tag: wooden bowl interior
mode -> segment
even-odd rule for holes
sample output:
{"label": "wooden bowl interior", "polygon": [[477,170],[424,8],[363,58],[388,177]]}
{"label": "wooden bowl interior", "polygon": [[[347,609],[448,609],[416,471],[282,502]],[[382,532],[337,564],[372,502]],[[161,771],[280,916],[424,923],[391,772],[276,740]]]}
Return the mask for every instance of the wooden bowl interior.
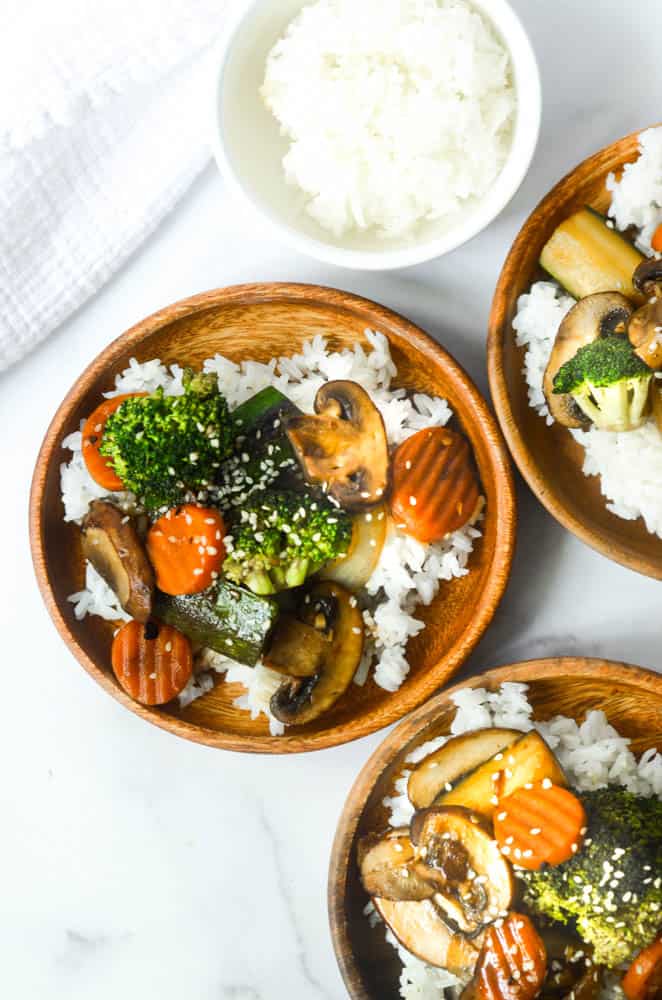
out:
{"label": "wooden bowl interior", "polygon": [[[506,453],[495,425],[480,395],[453,361],[424,335],[392,313],[354,297],[303,286],[270,286],[246,286],[197,297],[151,318],[111,346],[80,379],[58,413],[47,436],[37,468],[33,498],[33,531],[41,543],[35,547],[35,562],[44,595],[60,631],[84,666],[115,696],[143,716],[186,737],[229,748],[279,752],[313,749],[359,737],[401,717],[456,671],[490,620],[507,581],[512,553],[513,499]],[[198,365],[218,352],[236,361],[248,358],[264,362],[275,356],[291,355],[315,334],[323,334],[334,349],[365,341],[364,330],[370,326],[389,336],[401,386],[446,396],[454,410],[456,422],[471,440],[487,499],[483,535],[472,555],[469,574],[441,587],[439,596],[421,615],[432,626],[409,644],[411,673],[400,693],[390,694],[369,681],[363,688],[355,687],[318,721],[272,739],[265,717],[255,720],[232,704],[244,689],[219,680],[212,692],[185,708],[151,709],[136,705],[121,692],[110,670],[110,642],[113,626],[95,617],[76,622],[67,596],[83,587],[84,569],[77,526],[63,524],[58,471],[65,456],[59,443],[97,403],[132,356],[142,361],[157,357],[166,364]]]}
{"label": "wooden bowl interior", "polygon": [[[394,949],[385,940],[383,926],[372,930],[363,912],[368,899],[360,884],[355,845],[361,836],[387,828],[389,815],[383,804],[384,797],[393,795],[394,783],[406,767],[405,759],[418,745],[448,732],[456,710],[447,692],[436,697],[398,727],[366,765],[350,794],[336,835],[329,877],[329,910],[336,953],[349,994],[355,1000],[399,1000],[398,986],[401,964]],[[487,687],[493,691],[504,681],[527,681],[536,719],[544,720],[561,713],[581,720],[592,709],[602,710],[620,733],[631,738],[633,751],[638,754],[651,747],[662,747],[662,677],[636,668],[597,661],[549,660],[500,668],[457,687]]]}
{"label": "wooden bowl interior", "polygon": [[488,356],[491,391],[500,424],[519,469],[540,500],[561,523],[603,554],[638,571],[662,579],[662,540],[647,531],[642,520],[627,521],[611,513],[600,491],[600,479],[583,475],[584,449],[576,443],[568,430],[557,424],[550,426],[528,405],[527,387],[523,372],[525,349],[517,347],[512,322],[517,310],[517,299],[537,280],[550,280],[540,268],[538,262],[541,250],[557,226],[572,213],[588,205],[605,214],[611,201],[604,182],[610,172],[619,173],[625,164],[638,157],[638,133],[616,143],[587,160],[563,180],[540,204],[523,227],[505,263],[495,294],[490,321]]}

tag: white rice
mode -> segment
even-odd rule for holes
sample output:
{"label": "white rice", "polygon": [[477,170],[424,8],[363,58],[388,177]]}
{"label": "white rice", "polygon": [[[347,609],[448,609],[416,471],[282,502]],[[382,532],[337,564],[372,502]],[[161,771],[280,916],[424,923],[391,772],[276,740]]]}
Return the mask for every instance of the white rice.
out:
{"label": "white rice", "polygon": [[[313,412],[313,401],[320,386],[327,380],[344,379],[357,381],[368,391],[383,417],[389,442],[394,446],[425,426],[444,426],[453,416],[446,400],[416,393],[409,399],[404,389],[389,388],[397,372],[385,336],[366,330],[369,351],[360,345],[338,352],[329,351],[321,335],[303,345],[301,354],[273,360],[266,364],[246,360],[239,365],[219,355],[204,362],[204,370],[216,375],[231,410],[267,386],[275,386],[304,411]],[[391,529],[374,573],[366,588],[373,597],[383,588],[385,594],[372,613],[364,612],[368,636],[367,650],[354,681],[364,684],[372,667],[376,683],[388,691],[396,691],[410,672],[406,657],[406,643],[425,626],[413,616],[417,605],[431,603],[441,583],[466,574],[469,555],[480,532],[477,527],[467,527],[435,545],[424,545]],[[212,688],[211,671],[222,674],[228,682],[240,682],[247,691],[234,703],[255,717],[262,713],[268,718],[272,735],[282,734],[284,727],[269,713],[269,700],[283,678],[263,665],[251,669],[206,649],[197,660],[197,672],[179,699],[183,707]],[[107,495],[89,476],[82,457],[80,431],[67,437],[62,445],[73,453],[70,461],[60,467],[65,521],[81,521],[92,499]],[[114,389],[104,395],[153,390],[162,385],[167,395],[182,393],[182,370],[178,365],[168,369],[157,359],[140,364],[133,358],[128,368],[116,378]],[[126,619],[111,591],[90,566],[86,568],[86,588],[71,597],[77,619],[96,613],[111,620]],[[133,499],[130,494],[113,494],[114,501],[129,506]]]}
{"label": "white rice", "polygon": [[[635,520],[641,516],[649,533],[662,537],[662,436],[651,418],[644,426],[631,432],[613,433],[592,428],[570,431],[585,451],[583,469],[585,476],[599,476],[602,495],[607,499],[607,509],[625,520]],[[550,426],[553,422],[542,389],[544,373],[560,323],[575,301],[553,281],[541,281],[534,284],[528,292],[520,297],[513,323],[517,344],[526,348],[523,373],[527,382],[529,403]],[[641,154],[636,162],[627,166],[619,183],[610,175],[607,185],[612,194],[611,214],[620,230],[634,225],[642,228],[638,242],[642,250],[651,253],[650,239],[655,228],[662,220],[662,127],[646,131],[640,136]]]}
{"label": "white rice", "polygon": [[[457,710],[450,728],[452,736],[491,726],[511,728],[525,732],[536,728],[556,755],[572,786],[586,791],[617,784],[642,796],[662,796],[662,754],[654,749],[646,751],[638,760],[629,748],[630,741],[621,735],[610,725],[604,712],[591,710],[581,724],[566,716],[557,716],[547,722],[536,722],[527,697],[527,684],[505,683],[495,692],[480,688],[459,690],[453,697]],[[388,929],[385,937],[397,950],[403,964],[399,993],[404,1000],[437,1000],[461,985],[459,980],[446,971],[427,965],[401,947]],[[393,796],[384,799],[384,805],[389,811],[389,822],[392,827],[407,826],[415,812],[407,796],[407,779],[412,771],[404,767],[395,783]],[[407,756],[405,763],[416,764],[445,744],[449,737],[441,736],[425,742]],[[619,1000],[624,996],[615,980],[602,990],[599,1000]],[[373,926],[382,922],[371,902],[364,910]]]}
{"label": "white rice", "polygon": [[621,232],[633,225],[638,229],[637,246],[645,255],[652,255],[651,239],[655,230],[662,222],[662,126],[643,131],[639,137],[640,156],[636,161],[626,165],[621,178],[617,181],[613,173],[609,175],[606,183],[607,189],[613,194],[609,214]]}
{"label": "white rice", "polygon": [[304,8],[268,56],[261,95],[290,143],[283,162],[286,181],[301,190],[307,212],[323,227],[338,237],[349,231],[373,229],[386,238],[412,236],[421,223],[434,219],[448,222],[472,208],[489,191],[504,166],[510,148],[516,101],[509,54],[487,19],[464,0],[348,0],[321,0]]}

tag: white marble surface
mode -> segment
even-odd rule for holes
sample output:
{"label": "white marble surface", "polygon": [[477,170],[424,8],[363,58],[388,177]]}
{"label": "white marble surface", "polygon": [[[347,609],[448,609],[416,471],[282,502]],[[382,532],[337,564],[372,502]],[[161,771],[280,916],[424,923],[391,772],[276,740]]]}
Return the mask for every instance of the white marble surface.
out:
{"label": "white marble surface", "polygon": [[[659,118],[659,40],[662,18],[661,0],[641,0],[635,5],[609,0],[515,0],[539,54],[546,101],[542,137],[533,169],[515,200],[497,223],[472,243],[443,260],[401,273],[364,275],[324,267],[285,251],[229,198],[211,166],[171,219],[112,282],[39,350],[0,379],[3,553],[0,586],[5,701],[0,734],[0,995],[12,1000],[150,1000],[338,999],[345,995],[330,946],[325,903],[327,861],[336,819],[356,773],[382,736],[309,757],[261,759],[223,753],[182,742],[144,723],[111,700],[80,670],[55,633],[35,587],[27,544],[26,499],[35,455],[51,413],[79,372],[109,340],[155,308],[202,289],[238,282],[281,279],[320,282],[359,292],[407,314],[447,346],[486,392],[485,329],[491,293],[504,255],[523,218],[553,182],[585,155],[607,142]],[[623,659],[661,669],[660,585],[610,563],[561,530],[522,486],[519,545],[511,586],[493,626],[466,668],[466,672],[533,656],[578,653]]]}

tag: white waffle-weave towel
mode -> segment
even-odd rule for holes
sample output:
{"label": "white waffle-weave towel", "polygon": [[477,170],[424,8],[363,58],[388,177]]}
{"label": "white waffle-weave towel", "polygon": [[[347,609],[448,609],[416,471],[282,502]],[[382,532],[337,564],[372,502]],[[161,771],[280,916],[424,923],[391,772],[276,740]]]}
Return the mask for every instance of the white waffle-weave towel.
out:
{"label": "white waffle-weave towel", "polygon": [[226,0],[22,0],[0,10],[0,371],[19,359],[72,313],[119,268],[175,204],[208,160],[209,67],[208,51],[223,23]]}

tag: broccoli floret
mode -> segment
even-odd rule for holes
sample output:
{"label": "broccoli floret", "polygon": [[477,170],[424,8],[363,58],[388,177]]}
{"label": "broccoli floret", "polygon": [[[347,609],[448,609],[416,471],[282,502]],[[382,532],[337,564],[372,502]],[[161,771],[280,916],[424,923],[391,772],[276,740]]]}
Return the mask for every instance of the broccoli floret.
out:
{"label": "broccoli floret", "polygon": [[299,586],[326,563],[346,553],[351,542],[352,526],[350,516],[328,502],[309,495],[283,491],[268,491],[250,498],[241,509],[234,512],[229,522],[230,540],[225,538],[227,553],[223,568],[226,577],[262,595]]}
{"label": "broccoli floret", "polygon": [[615,431],[628,431],[640,426],[644,419],[653,372],[635,353],[628,339],[621,335],[611,334],[580,348],[576,355],[561,367],[554,379],[553,390],[555,394],[570,394],[587,417],[600,429]]}
{"label": "broccoli floret", "polygon": [[525,885],[526,900],[533,909],[564,924],[573,922],[579,935],[594,948],[595,963],[614,967],[626,962],[655,939],[662,925],[662,800],[638,796],[621,788],[607,788],[580,794],[589,819],[586,839],[580,852],[563,864],[534,871],[517,870]]}
{"label": "broccoli floret", "polygon": [[213,478],[221,462],[231,450],[232,433],[226,400],[219,392],[216,376],[187,370],[183,376],[184,394],[180,396],[165,396],[162,388],[148,396],[127,399],[107,421],[100,450],[110,460],[115,471],[125,486],[139,497],[148,509],[179,503],[190,493],[205,488]]}

